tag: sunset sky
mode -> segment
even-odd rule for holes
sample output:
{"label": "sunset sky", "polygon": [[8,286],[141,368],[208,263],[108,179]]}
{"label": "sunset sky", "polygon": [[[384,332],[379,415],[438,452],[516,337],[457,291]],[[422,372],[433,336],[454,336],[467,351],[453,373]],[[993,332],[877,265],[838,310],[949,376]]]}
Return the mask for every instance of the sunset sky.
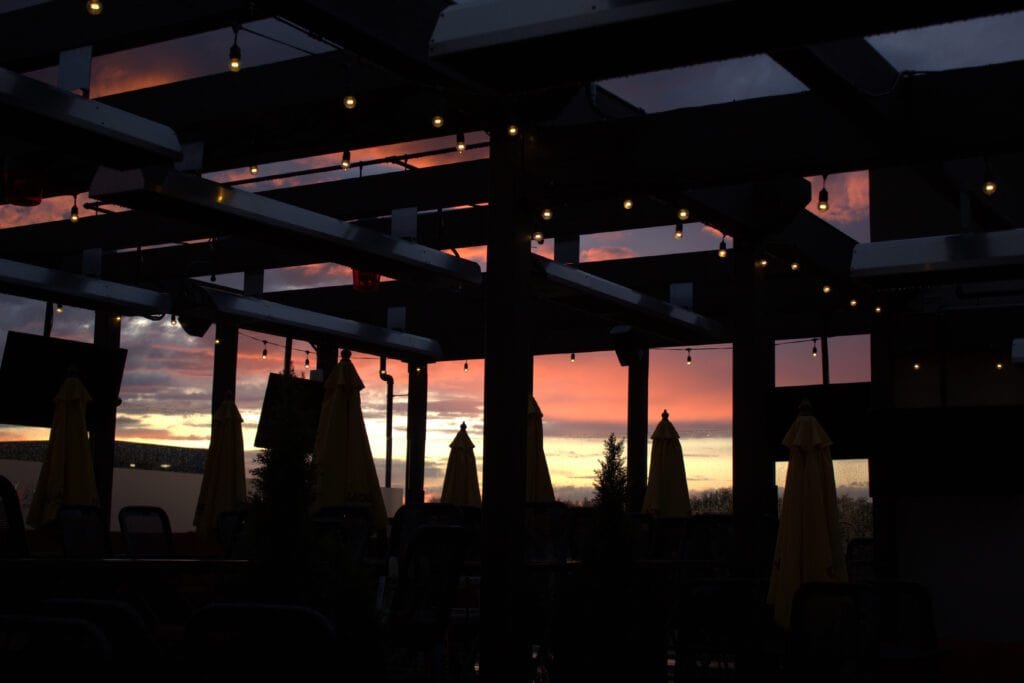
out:
{"label": "sunset sky", "polygon": [[[124,318],[121,345],[128,350],[117,439],[205,448],[209,440],[213,333],[197,339],[165,321]],[[610,432],[625,434],[627,370],[619,366],[613,353],[578,354],[574,364],[565,356],[537,356],[534,366],[534,394],[544,414],[545,447],[557,497],[574,500],[589,495],[603,440]],[[651,351],[650,428],[666,408],[682,439],[691,492],[731,485],[731,351],[695,349],[690,368],[681,350]],[[801,91],[804,86],[766,57],[753,57],[609,81],[603,85],[649,112]],[[1000,17],[870,38],[873,45],[899,69],[936,70],[1024,58],[1024,12]],[[224,71],[231,31],[226,29],[94,59],[92,96],[101,96]],[[431,365],[429,383],[426,495],[439,495],[449,443],[464,420],[481,458],[482,437],[483,365],[473,360],[465,373],[461,361]],[[673,240],[671,227],[582,236],[582,261],[716,249],[721,235],[710,229],[689,229],[684,240]],[[237,400],[243,416],[246,447],[251,449],[268,372],[281,372],[283,339],[247,331],[240,339]],[[861,172],[828,177],[832,208],[823,218],[861,242],[868,238],[868,174]],[[366,385],[362,398],[368,433],[383,482],[385,384],[377,379],[377,359],[355,352],[355,363]],[[869,380],[867,337],[830,339],[832,382]],[[781,386],[820,383],[820,358],[811,358],[810,343],[777,346],[777,384]],[[349,283],[349,269],[331,264],[267,271],[266,290]],[[0,348],[9,330],[41,334],[44,303],[0,295]],[[35,210],[0,205],[0,228],[65,218],[72,202],[68,197],[47,200]],[[303,54],[244,31],[239,38],[247,68]],[[92,341],[92,312],[67,307],[55,319],[53,336]],[[325,46],[271,19],[248,26],[314,53]],[[395,399],[395,484],[404,482],[405,401]],[[449,138],[395,147],[352,151],[354,161],[453,144]],[[839,485],[862,494],[868,477],[865,463],[861,461],[836,468]],[[261,166],[261,175],[338,163],[339,154]],[[0,425],[0,440],[45,439],[48,431]],[[399,395],[406,394],[406,367],[393,360],[389,365]],[[293,358],[297,374],[302,374],[307,343],[297,342]],[[295,180],[317,182],[349,177],[339,170]],[[208,175],[220,181],[248,175],[246,169]],[[461,256],[484,262],[484,248],[460,250]],[[240,287],[241,276],[220,275],[217,283]],[[43,81],[54,82],[54,68],[32,74]],[[270,343],[266,362],[260,359],[264,339]],[[469,134],[469,142],[487,140],[484,133]],[[550,240],[537,253],[552,257]],[[454,159],[439,157],[421,163],[451,163]],[[821,177],[811,179],[814,197],[821,184]],[[256,190],[283,182],[247,186]],[[12,8],[0,1],[0,12]]]}

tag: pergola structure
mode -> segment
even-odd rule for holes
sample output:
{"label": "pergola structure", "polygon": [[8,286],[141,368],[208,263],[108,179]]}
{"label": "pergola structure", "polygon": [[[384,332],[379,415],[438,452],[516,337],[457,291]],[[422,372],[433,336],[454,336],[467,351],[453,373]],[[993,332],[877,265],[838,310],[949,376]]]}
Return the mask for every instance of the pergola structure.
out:
{"label": "pergola structure", "polygon": [[[89,192],[96,202],[132,210],[0,231],[0,291],[96,309],[95,344],[117,346],[119,313],[171,313],[217,324],[213,405],[233,389],[239,326],[307,340],[319,347],[318,364],[329,369],[340,345],[405,361],[410,365],[407,501],[422,500],[429,362],[477,357],[485,359],[483,611],[482,669],[490,680],[519,677],[503,663],[526,660],[519,602],[525,492],[525,415],[535,354],[615,349],[629,370],[628,463],[633,501],[646,482],[648,349],[731,341],[733,345],[733,474],[737,531],[750,570],[759,567],[755,536],[762,521],[776,516],[775,457],[767,419],[774,389],[774,339],[818,337],[872,334],[872,382],[863,392],[835,390],[832,409],[864,415],[866,406],[891,419],[985,405],[984,425],[1018,415],[1024,402],[1018,366],[990,380],[971,373],[995,350],[1023,344],[1024,242],[1021,164],[1024,62],[912,75],[895,70],[863,36],[1020,9],[1021,3],[995,0],[932,5],[868,4],[840,21],[824,20],[819,5],[728,0],[574,4],[535,2],[448,3],[208,0],[202,3],[118,4],[91,18],[79,2],[44,2],[0,16],[0,150],[5,160],[5,201],[14,201],[18,170],[36,181],[42,197]],[[89,100],[88,65],[91,57],[268,17],[278,17],[315,35],[329,47],[323,53]],[[647,114],[593,83],[600,79],[765,52],[808,87],[808,92]],[[201,174],[473,131],[489,133],[488,158],[421,169],[402,156],[406,171],[255,192]],[[955,437],[971,430],[946,423],[931,455],[893,457],[906,435],[869,453],[879,546],[896,574],[917,516],[940,506],[906,494],[925,479],[947,498],[980,476],[942,477],[933,472],[956,462]],[[711,252],[579,263],[579,235],[672,224],[680,208],[734,238],[727,260]],[[804,208],[812,197],[806,176],[869,169],[872,243],[859,244]],[[263,293],[262,271],[327,261],[393,277],[373,293],[342,287]],[[95,453],[101,491],[109,505],[115,411],[110,410]],[[1019,495],[1020,460],[1002,465],[996,488]],[[246,287],[240,292],[191,278],[244,271]],[[448,250],[487,245],[487,272]],[[536,230],[556,243],[553,262],[530,253]],[[60,87],[41,84],[23,72],[58,65]],[[926,389],[908,368],[910,357],[928,357]],[[996,523],[985,505],[968,515],[967,527]],[[1000,192],[987,194],[982,184],[995,171]],[[349,88],[360,100],[350,111],[342,101]],[[825,281],[838,295],[820,296]]]}

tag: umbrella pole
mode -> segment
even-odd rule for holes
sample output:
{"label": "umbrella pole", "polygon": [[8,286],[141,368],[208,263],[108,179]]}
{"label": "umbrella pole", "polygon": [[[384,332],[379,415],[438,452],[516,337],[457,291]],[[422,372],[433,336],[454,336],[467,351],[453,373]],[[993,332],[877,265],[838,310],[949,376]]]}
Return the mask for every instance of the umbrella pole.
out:
{"label": "umbrella pole", "polygon": [[381,355],[380,362],[380,369],[379,374],[381,379],[387,384],[386,401],[386,445],[385,468],[385,488],[391,488],[392,484],[392,461],[393,445],[392,438],[393,416],[394,390],[394,378],[387,373],[387,358]]}

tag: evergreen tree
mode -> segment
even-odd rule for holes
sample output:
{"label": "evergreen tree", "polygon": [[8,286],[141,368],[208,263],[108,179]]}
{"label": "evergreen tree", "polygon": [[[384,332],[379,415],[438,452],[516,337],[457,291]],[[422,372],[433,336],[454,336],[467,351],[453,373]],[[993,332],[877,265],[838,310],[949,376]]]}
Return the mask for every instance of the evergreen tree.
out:
{"label": "evergreen tree", "polygon": [[603,456],[599,469],[595,470],[596,479],[594,485],[595,494],[593,503],[595,507],[624,512],[626,503],[627,478],[625,464],[623,460],[624,439],[617,439],[612,432],[603,444]]}

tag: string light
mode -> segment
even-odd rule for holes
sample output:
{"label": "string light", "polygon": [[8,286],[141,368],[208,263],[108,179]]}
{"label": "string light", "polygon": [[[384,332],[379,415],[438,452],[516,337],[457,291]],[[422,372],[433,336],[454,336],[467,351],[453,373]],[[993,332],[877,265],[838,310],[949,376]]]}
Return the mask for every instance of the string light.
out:
{"label": "string light", "polygon": [[507,129],[507,133],[510,137],[514,137],[518,135],[519,131],[518,126],[514,123],[510,123]]}
{"label": "string light", "polygon": [[913,370],[918,371],[920,370],[921,366],[918,362],[914,362],[912,368],[913,366]]}
{"label": "string light", "polygon": [[631,210],[633,207],[633,201],[632,199],[627,197],[623,201],[623,208],[626,210]]}
{"label": "string light", "polygon": [[542,210],[541,215],[542,219],[546,221],[550,221],[553,217],[553,213],[550,208],[546,208]]}
{"label": "string light", "polygon": [[456,136],[456,150],[458,154],[463,154],[466,149],[466,145],[464,133],[460,132]]}
{"label": "string light", "polygon": [[350,150],[346,149],[342,153],[341,167],[344,171],[350,168],[351,162],[351,155]]}
{"label": "string light", "polygon": [[818,349],[816,344],[817,340],[816,338],[813,340],[811,356],[816,358],[818,355]]}
{"label": "string light", "polygon": [[825,294],[830,294],[832,290],[830,285],[826,284],[822,286],[822,292]]}
{"label": "string light", "polygon": [[73,205],[71,209],[69,219],[71,223],[77,223],[79,219],[79,213],[77,205],[77,195],[73,195]]}
{"label": "string light", "polygon": [[468,373],[469,369],[468,360],[464,361],[464,368],[463,366],[464,373]]}
{"label": "string light", "polygon": [[829,196],[826,188],[827,174],[823,175],[822,187],[818,196],[818,209],[822,212],[827,212],[829,208]]}
{"label": "string light", "polygon": [[881,314],[882,312],[882,307],[880,306],[875,306],[874,311],[877,314]]}
{"label": "string light", "polygon": [[540,230],[535,230],[532,234],[532,239],[536,241],[538,245],[542,245],[544,242],[544,233]]}
{"label": "string light", "polygon": [[687,353],[686,363],[688,366],[692,366],[692,349],[688,348],[686,349]]}
{"label": "string light", "polygon": [[119,324],[120,323],[122,318],[121,317],[120,315],[115,315],[113,319],[114,322]]}
{"label": "string light", "polygon": [[267,356],[267,342],[263,340],[263,348],[262,352],[261,357],[262,360],[266,360]]}
{"label": "string light", "polygon": [[254,164],[250,165],[249,170],[250,174],[252,175],[256,175],[259,173],[259,169],[258,165],[254,163]]}
{"label": "string light", "polygon": [[682,221],[677,221],[675,226],[674,239],[678,240],[682,239],[684,235],[684,229]]}
{"label": "string light", "polygon": [[800,267],[798,262],[791,262],[790,267],[791,271],[795,272],[799,270]]}
{"label": "string light", "polygon": [[720,259],[725,259],[727,256],[727,247],[725,239],[724,238],[721,240],[717,254]]}
{"label": "string light", "polygon": [[576,356],[575,352],[572,352],[570,355],[570,361],[571,363],[575,363],[576,361]]}
{"label": "string light", "polygon": [[349,94],[343,97],[343,105],[346,109],[351,110],[355,109],[357,105],[357,101],[355,95]]}
{"label": "string light", "polygon": [[220,345],[221,341],[219,337],[215,337],[214,342],[215,345]]}
{"label": "string light", "polygon": [[849,304],[851,308],[853,308],[857,307],[858,303],[857,299],[855,298],[851,298]]}
{"label": "string light", "polygon": [[998,370],[1002,370],[1004,366],[1002,362],[997,362],[996,365],[996,369]]}
{"label": "string light", "polygon": [[304,367],[307,371],[310,367],[310,365],[309,353],[308,349],[305,353],[305,356]]}
{"label": "string light", "polygon": [[56,312],[59,313],[63,313],[63,307],[61,303],[57,303],[56,306]]}
{"label": "string light", "polygon": [[764,257],[761,257],[761,258],[757,260],[757,265],[762,268],[766,268],[768,265],[768,259]]}
{"label": "string light", "polygon": [[170,325],[173,326],[177,326],[178,322],[175,314],[172,314],[170,320]]}
{"label": "string light", "polygon": [[87,12],[91,15],[96,16],[101,14],[103,9],[103,3],[99,0],[90,0],[86,2],[86,6]]}
{"label": "string light", "polygon": [[689,219],[689,212],[687,208],[683,207],[678,209],[677,216],[680,221],[685,221]]}
{"label": "string light", "polygon": [[439,114],[433,116],[432,120],[432,124],[434,128],[439,128],[443,127],[444,123],[444,118]]}
{"label": "string light", "polygon": [[241,67],[241,50],[238,44],[238,39],[239,27],[234,27],[234,41],[229,51],[229,70],[234,73],[240,72]]}

